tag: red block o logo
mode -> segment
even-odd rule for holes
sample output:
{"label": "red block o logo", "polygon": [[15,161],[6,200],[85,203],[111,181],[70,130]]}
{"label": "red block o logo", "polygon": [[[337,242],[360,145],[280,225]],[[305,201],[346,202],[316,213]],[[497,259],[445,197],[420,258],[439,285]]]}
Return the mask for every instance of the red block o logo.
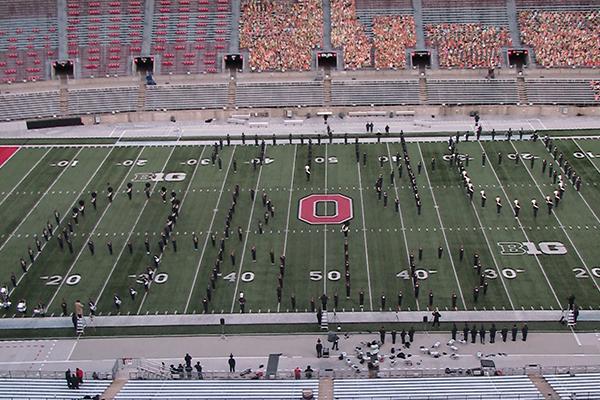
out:
{"label": "red block o logo", "polygon": [[[353,218],[352,199],[346,196],[339,194],[312,194],[301,199],[299,205],[299,219],[307,223],[315,225],[320,224],[340,224],[352,219]],[[335,215],[317,215],[317,205],[322,202],[331,202],[335,204]]]}

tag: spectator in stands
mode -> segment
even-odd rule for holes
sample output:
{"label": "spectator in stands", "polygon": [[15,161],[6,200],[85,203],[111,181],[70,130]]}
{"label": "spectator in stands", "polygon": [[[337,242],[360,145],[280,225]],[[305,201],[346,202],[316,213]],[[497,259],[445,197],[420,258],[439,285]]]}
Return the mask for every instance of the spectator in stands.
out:
{"label": "spectator in stands", "polygon": [[194,366],[195,370],[196,368],[197,375],[197,379],[202,380],[200,379],[203,379],[202,365],[201,367],[199,360]]}
{"label": "spectator in stands", "polygon": [[500,65],[502,47],[510,46],[512,43],[508,27],[487,26],[480,24],[465,24],[445,23],[447,24],[425,25],[427,47],[437,47],[440,65],[443,69],[453,67],[460,68],[492,68]]}
{"label": "spectator in stands", "polygon": [[355,0],[331,0],[331,42],[334,47],[342,47],[344,51],[344,69],[353,69],[365,67],[372,65],[371,54],[372,43],[367,36],[363,24],[357,20]]}
{"label": "spectator in stands", "polygon": [[314,372],[310,365],[308,365],[304,372],[307,379],[311,379],[313,375],[313,371]]}
{"label": "spectator in stands", "polygon": [[299,366],[294,369],[294,378],[297,380],[301,379],[301,376],[302,372]]}
{"label": "spectator in stands", "polygon": [[249,63],[251,70],[310,70],[312,61],[312,50],[317,47],[322,47],[323,25],[323,17],[322,2],[318,0],[291,1],[287,0],[243,0],[241,7],[241,14],[239,30],[240,34],[240,47],[248,49],[250,56]]}
{"label": "spectator in stands", "polygon": [[373,32],[374,36],[373,40],[375,52],[374,58],[376,68],[383,68],[400,69],[406,67],[406,49],[416,47],[416,31],[414,19],[413,15],[395,15],[393,16],[376,16],[373,20]]}
{"label": "spectator in stands", "polygon": [[65,372],[65,378],[68,388],[70,389],[72,388],[71,375],[71,370],[69,369],[68,368]]}
{"label": "spectator in stands", "polygon": [[589,67],[600,66],[600,11],[596,9],[587,11],[553,11],[531,10],[520,12],[518,17],[519,21],[521,36],[523,44],[534,48],[536,61],[541,65],[547,67],[561,67],[570,66]]}
{"label": "spectator in stands", "polygon": [[83,384],[84,373],[82,369],[78,368],[76,368],[75,375],[79,384]]}
{"label": "spectator in stands", "polygon": [[600,81],[592,81],[590,85],[594,93],[594,97],[596,101],[600,101]]}

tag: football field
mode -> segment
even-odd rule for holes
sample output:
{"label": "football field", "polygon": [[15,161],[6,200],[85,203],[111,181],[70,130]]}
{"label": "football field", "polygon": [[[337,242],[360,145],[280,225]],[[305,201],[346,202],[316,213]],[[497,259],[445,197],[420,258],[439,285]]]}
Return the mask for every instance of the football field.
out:
{"label": "football field", "polygon": [[[313,144],[310,181],[304,173],[310,146],[266,143],[264,163],[251,163],[260,153],[260,145],[226,145],[212,164],[213,146],[170,145],[4,147],[0,153],[0,281],[9,288],[12,307],[2,311],[6,316],[16,315],[15,303],[25,298],[29,316],[38,303],[46,306],[48,314],[60,315],[63,300],[71,312],[74,300],[97,302],[98,314],[203,313],[203,300],[210,291],[209,312],[240,312],[239,297],[243,293],[246,312],[289,312],[311,310],[311,298],[319,308],[323,293],[328,294],[330,310],[337,296],[339,310],[360,310],[360,291],[364,293],[364,310],[425,310],[429,306],[450,309],[454,292],[458,310],[564,309],[571,294],[582,309],[597,309],[600,305],[600,140],[564,139],[552,141],[583,182],[579,193],[565,177],[565,192],[558,206],[549,213],[544,199],[558,188],[548,171],[560,167],[541,141],[459,142],[458,153],[469,160],[465,168],[476,190],[470,202],[460,171],[449,162],[447,142],[409,142],[406,146],[422,203],[419,215],[404,161],[401,176],[395,154],[402,154],[401,143],[359,144],[359,163],[354,144]],[[179,215],[162,254],[158,245],[171,211],[171,191],[181,203]],[[224,234],[227,215],[238,184],[239,192],[227,239]],[[142,277],[154,263],[154,254],[161,260],[146,292]],[[388,199],[386,208],[375,190],[375,183],[381,174]],[[71,222],[72,252],[57,239]],[[84,200],[85,212],[74,224],[71,210]],[[224,244],[223,259],[215,274],[221,238]],[[521,204],[520,216],[515,219],[512,204],[516,198]],[[51,222],[54,234],[46,240],[42,234]],[[263,204],[264,196],[274,205],[273,216]],[[343,220],[350,220],[347,239],[341,229]],[[97,209],[91,206],[91,192],[98,192]],[[537,217],[533,216],[532,198],[540,204]],[[480,257],[480,271],[473,265],[475,252]],[[114,201],[108,202],[108,187],[114,188]],[[345,262],[344,240],[348,242],[348,268]],[[485,208],[481,205],[480,190],[487,194]],[[114,303],[115,294],[123,300],[118,311]],[[159,194],[161,187],[167,188],[166,203]],[[131,200],[126,192],[128,182],[132,184]],[[285,267],[280,269],[280,256],[285,254]],[[148,199],[144,192],[147,183],[152,193]],[[502,209],[497,213],[496,197],[500,198]],[[147,254],[144,242],[147,236],[151,252]],[[282,283],[280,303],[277,292],[278,282]],[[22,272],[21,258],[26,262],[27,273]],[[89,250],[88,241],[94,242],[94,254]],[[416,265],[411,275],[410,256]],[[13,272],[18,286],[10,283]],[[130,288],[138,292],[132,300]],[[27,249],[32,248],[33,264]],[[542,174],[543,159],[548,163]],[[41,246],[38,252],[35,234]]]}

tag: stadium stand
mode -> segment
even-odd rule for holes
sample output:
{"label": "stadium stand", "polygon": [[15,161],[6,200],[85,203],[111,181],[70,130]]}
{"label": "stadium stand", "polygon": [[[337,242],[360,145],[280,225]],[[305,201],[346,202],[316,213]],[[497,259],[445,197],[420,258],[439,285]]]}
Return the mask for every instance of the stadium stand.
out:
{"label": "stadium stand", "polygon": [[416,47],[415,24],[413,15],[398,15],[396,16],[378,16],[373,19],[374,49],[375,57],[374,55],[375,67],[382,69],[389,68],[400,69],[405,68],[407,63],[406,49]]}
{"label": "stadium stand", "polygon": [[113,87],[86,89],[73,89],[69,90],[69,102],[68,106],[69,114],[74,115],[79,115],[95,113],[105,113],[131,111],[136,110],[136,105],[138,93],[138,87]]}
{"label": "stadium stand", "polygon": [[56,0],[3,0],[0,4],[0,83],[8,83],[20,81],[39,81],[47,78],[49,69],[49,61],[57,57],[58,45],[57,24],[57,7]]}
{"label": "stadium stand", "polygon": [[597,96],[595,99],[595,94],[588,80],[578,79],[526,79],[525,83],[527,92],[528,102],[535,104],[577,104],[582,105],[586,104],[591,105],[598,101]]}
{"label": "stadium stand", "polygon": [[331,39],[333,47],[338,48],[342,48],[344,52],[344,69],[354,69],[372,66],[372,58],[371,51],[372,45],[370,40],[366,33],[365,26],[357,20],[356,5],[355,0],[331,0],[331,19],[332,23],[331,30]]}
{"label": "stadium stand", "polygon": [[323,82],[286,82],[284,83],[238,83],[236,91],[237,100],[235,104],[241,107],[269,107],[298,106],[318,106],[323,104]]}
{"label": "stadium stand", "polygon": [[502,48],[512,45],[507,13],[506,2],[499,0],[494,0],[483,2],[468,0],[451,1],[443,0],[423,0],[423,17],[426,40],[426,45],[437,49],[440,68],[483,68],[496,67],[501,65]]}
{"label": "stadium stand", "polygon": [[64,379],[20,379],[0,378],[0,398],[17,400],[20,399],[26,400],[39,399],[72,399],[76,398],[80,399],[89,396],[101,395],[112,382],[109,380],[85,380],[78,390],[69,389]]}
{"label": "stadium stand", "polygon": [[544,378],[559,395],[561,399],[593,399],[600,398],[600,387],[598,384],[600,378],[600,374],[576,374],[544,375]]}
{"label": "stadium stand", "polygon": [[348,399],[372,399],[379,398],[410,399],[447,399],[451,398],[462,399],[543,399],[543,397],[527,376],[505,376],[501,377],[475,377],[421,378],[378,379],[374,380],[356,379],[338,380],[334,381],[334,397],[341,400]]}
{"label": "stadium stand", "polygon": [[516,80],[485,80],[481,79],[473,80],[443,80],[431,79],[427,81],[428,101],[429,104],[516,104],[518,101],[517,85]]}
{"label": "stadium stand", "polygon": [[147,380],[143,381],[128,381],[114,399],[121,400],[128,400],[147,399],[150,392],[152,399],[165,400],[180,398],[225,399],[301,399],[303,390],[311,390],[315,398],[318,398],[318,380],[271,380],[267,381],[247,380],[204,380],[192,381],[162,380]]}
{"label": "stadium stand", "polygon": [[88,0],[67,0],[67,35],[68,57],[73,60],[79,59],[81,64],[81,77],[95,77],[109,75],[125,75],[131,73],[131,56],[139,54],[141,50],[142,39],[144,6],[142,0],[113,0],[108,1]]}
{"label": "stadium stand", "polygon": [[600,13],[597,2],[571,0],[557,1],[521,0],[516,3],[519,10],[518,18],[522,43],[534,49],[536,62],[540,65],[546,67],[600,67]]}
{"label": "stadium stand", "polygon": [[332,96],[331,101],[332,105],[368,105],[417,104],[419,103],[419,84],[417,80],[397,80],[391,81],[379,80],[375,81],[336,81],[332,82]]}
{"label": "stadium stand", "polygon": [[219,108],[227,105],[227,100],[228,88],[226,84],[191,84],[189,85],[165,85],[149,86],[147,89],[145,107],[146,110],[158,110],[167,109],[171,110],[186,109]]}
{"label": "stadium stand", "polygon": [[321,0],[244,0],[241,5],[240,32],[240,47],[249,50],[249,65],[252,71],[261,71],[278,70],[282,71],[295,70],[310,70],[312,65],[312,50],[318,47],[322,47],[323,29],[323,12]]}
{"label": "stadium stand", "polygon": [[156,0],[153,21],[152,54],[157,55],[160,61],[160,73],[165,74],[205,73],[216,73],[219,69],[220,61],[218,56],[227,51],[231,27],[231,7],[230,0]]}
{"label": "stadium stand", "polygon": [[0,120],[14,120],[30,118],[55,116],[60,114],[60,100],[59,91],[44,91],[42,92],[23,93],[13,94],[4,94],[0,95],[0,101],[2,105],[0,108]]}

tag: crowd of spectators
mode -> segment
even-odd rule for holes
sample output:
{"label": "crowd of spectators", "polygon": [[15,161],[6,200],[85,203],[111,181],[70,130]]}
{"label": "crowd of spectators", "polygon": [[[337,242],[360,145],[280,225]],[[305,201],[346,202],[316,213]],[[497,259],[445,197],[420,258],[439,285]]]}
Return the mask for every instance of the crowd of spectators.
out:
{"label": "crowd of spectators", "polygon": [[311,70],[312,49],[322,46],[323,28],[323,13],[321,0],[244,0],[241,5],[240,32],[240,47],[248,49],[249,53],[249,65],[251,69],[256,71],[275,70]]}
{"label": "crowd of spectators", "polygon": [[600,66],[600,11],[596,10],[592,11],[581,11],[565,12],[532,10],[519,12],[519,22],[522,40],[523,44],[534,48],[537,63],[546,67],[561,67],[570,66],[587,67]]}
{"label": "crowd of spectators", "polygon": [[343,48],[344,54],[344,69],[355,69],[372,66],[371,54],[372,44],[366,33],[364,25],[357,19],[355,0],[331,0],[331,41],[334,48]]}
{"label": "crowd of spectators", "polygon": [[487,26],[480,24],[459,24],[445,23],[447,24],[426,25],[425,29],[427,46],[437,48],[441,68],[490,68],[500,65],[502,48],[512,44],[508,27]]}
{"label": "crowd of spectators", "polygon": [[594,97],[596,101],[600,101],[600,81],[592,81],[590,85],[594,93]]}
{"label": "crowd of spectators", "polygon": [[373,19],[373,38],[375,53],[375,67],[383,69],[391,68],[396,69],[406,68],[406,58],[405,49],[416,46],[416,33],[414,17],[411,15],[395,15],[393,16],[378,16]]}

